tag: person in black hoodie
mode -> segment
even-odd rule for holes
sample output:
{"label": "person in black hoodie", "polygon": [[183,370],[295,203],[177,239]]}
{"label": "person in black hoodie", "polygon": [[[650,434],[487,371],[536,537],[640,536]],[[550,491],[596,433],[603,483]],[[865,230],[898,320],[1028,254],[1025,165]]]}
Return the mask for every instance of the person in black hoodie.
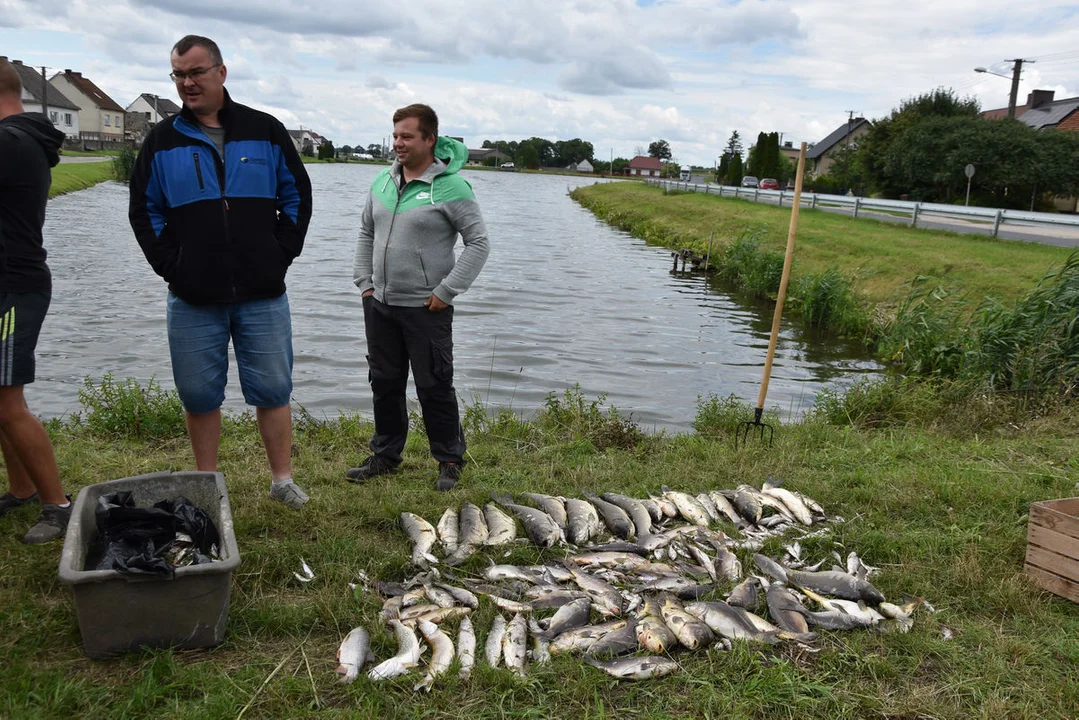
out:
{"label": "person in black hoodie", "polygon": [[23,112],[20,74],[5,60],[0,60],[0,442],[10,488],[0,499],[0,517],[18,506],[40,501],[40,518],[22,539],[27,544],[41,544],[63,536],[71,514],[71,501],[63,492],[51,440],[41,423],[30,411],[24,399],[24,385],[34,381],[36,343],[51,300],[51,276],[46,260],[42,231],[51,178],[50,168],[59,163],[59,148],[65,136],[43,114]]}
{"label": "person in black hoodie", "polygon": [[182,112],[155,125],[140,150],[130,182],[129,221],[150,266],[169,284],[166,322],[174,380],[183,406],[197,470],[216,471],[228,364],[228,347],[231,338],[244,399],[253,406],[273,477],[269,497],[299,510],[309,498],[291,478],[291,401],[293,358],[290,311],[284,280],[288,268],[301,251],[311,214],[311,184],[286,128],[272,116],[234,102],[224,87],[227,71],[217,44],[207,37],[188,35],[171,49],[171,75],[183,104]]}

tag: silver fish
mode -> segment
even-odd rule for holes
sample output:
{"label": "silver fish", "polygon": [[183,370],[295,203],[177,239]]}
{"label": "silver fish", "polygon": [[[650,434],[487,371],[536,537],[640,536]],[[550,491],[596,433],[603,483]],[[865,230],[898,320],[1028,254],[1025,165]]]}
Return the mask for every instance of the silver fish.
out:
{"label": "silver fish", "polygon": [[525,672],[525,660],[527,652],[527,623],[526,616],[519,613],[509,622],[503,641],[503,655],[506,666],[523,678]]}
{"label": "silver fish", "polygon": [[707,555],[701,548],[692,543],[687,543],[686,548],[689,552],[707,572],[713,582],[716,582],[719,578],[719,574],[717,570],[718,564],[718,559],[714,560]]}
{"label": "silver fish", "polygon": [[544,638],[544,631],[531,615],[528,621],[528,627],[530,635],[532,639],[532,647],[530,651],[530,656],[533,663],[538,664],[546,663],[550,661],[549,646],[550,642]]}
{"label": "silver fish", "polygon": [[590,503],[584,500],[569,497],[565,502],[567,514],[567,538],[570,543],[578,546],[583,545],[592,537],[602,532],[605,527],[599,517],[595,507]]}
{"label": "silver fish", "polygon": [[824,594],[847,600],[857,601],[861,600],[875,605],[884,602],[885,598],[881,592],[866,580],[858,578],[845,572],[827,571],[810,572],[788,569],[786,573],[790,584]]}
{"label": "silver fish", "polygon": [[500,508],[492,503],[487,503],[484,508],[484,515],[488,530],[488,536],[484,545],[495,546],[506,544],[513,541],[516,537],[516,524],[513,518]]}
{"label": "silver fish", "polygon": [[779,486],[778,482],[769,477],[762,486],[762,494],[773,497],[780,501],[797,521],[804,525],[809,526],[813,524],[813,518],[811,510],[799,497],[790,491]]}
{"label": "silver fish", "polygon": [[695,497],[698,502],[704,509],[709,519],[710,523],[716,523],[721,519],[720,514],[714,503],[707,493],[698,493]]}
{"label": "silver fish", "polygon": [[451,554],[457,549],[459,540],[458,528],[459,526],[458,513],[455,508],[447,508],[440,519],[436,527],[439,538],[447,554]]}
{"label": "silver fish", "polygon": [[491,667],[498,667],[502,654],[503,639],[506,631],[506,619],[501,615],[496,615],[493,621],[486,640],[485,647],[485,656],[488,663]]}
{"label": "silver fish", "polygon": [[531,605],[487,593],[487,597],[499,608],[507,612],[520,613],[529,613],[532,609]]}
{"label": "silver fish", "polygon": [[624,620],[610,622],[599,625],[590,625],[569,630],[561,634],[552,640],[549,646],[550,655],[583,653],[590,649],[592,645],[608,633],[621,628],[626,624]]}
{"label": "silver fish", "polygon": [[412,564],[418,567],[426,567],[428,563],[438,563],[437,559],[430,551],[438,537],[435,528],[428,522],[420,516],[404,511],[401,515],[402,526],[413,544],[412,557]]}
{"label": "silver fish", "polygon": [[398,654],[384,661],[370,670],[367,676],[372,680],[379,680],[392,678],[407,673],[410,668],[414,667],[418,664],[421,652],[419,641],[413,630],[396,620],[392,620],[388,623],[394,631],[399,647]]}
{"label": "silver fish", "polygon": [[637,680],[665,676],[677,670],[679,666],[675,661],[664,657],[652,656],[645,657],[635,657],[610,660],[598,660],[594,658],[585,658],[585,662],[601,670],[615,678]]}
{"label": "silver fish", "polygon": [[598,640],[585,652],[585,656],[596,657],[613,657],[627,654],[637,651],[639,644],[637,636],[637,626],[638,622],[636,618],[628,617],[624,627],[611,631]]}
{"label": "silver fish", "polygon": [[486,541],[489,532],[484,514],[479,507],[471,503],[464,503],[461,508],[459,523],[459,545],[481,546]]}
{"label": "silver fish", "polygon": [[742,484],[735,489],[731,498],[735,507],[746,521],[755,524],[761,520],[763,509],[758,498],[759,492],[754,488],[746,484]]}
{"label": "silver fish", "polygon": [[713,502],[717,510],[735,525],[740,526],[744,524],[744,520],[729,499],[719,492],[713,491],[709,493],[709,497]]}
{"label": "silver fish", "polygon": [[530,568],[524,568],[514,565],[504,564],[500,565],[491,565],[483,571],[484,578],[492,582],[499,582],[507,580],[516,580],[531,584],[549,581],[550,577],[546,570],[537,570]]}
{"label": "silver fish", "polygon": [[587,598],[575,600],[559,608],[552,618],[544,634],[544,638],[550,640],[567,631],[587,624],[590,616],[591,600]]}
{"label": "silver fish", "polygon": [[520,520],[526,532],[533,544],[542,547],[550,547],[565,539],[563,532],[550,515],[538,509],[514,503],[508,495],[493,498],[500,504],[508,509]]}
{"label": "silver fish", "polygon": [[638,539],[650,535],[652,531],[652,516],[642,502],[634,498],[615,493],[602,493],[600,498],[621,508],[633,522],[635,534]]}
{"label": "silver fish", "polygon": [[660,612],[665,623],[677,637],[679,642],[688,649],[693,650],[703,647],[714,641],[715,637],[710,628],[704,623],[691,615],[672,597],[666,597],[660,605]]}
{"label": "silver fish", "polygon": [[414,686],[414,690],[423,689],[429,693],[436,677],[444,673],[450,666],[454,657],[454,647],[451,639],[434,624],[429,622],[421,622],[419,626],[422,634],[432,649],[432,655],[426,676],[418,684]]}
{"label": "silver fish", "polygon": [[597,567],[602,567],[623,570],[633,570],[649,564],[648,560],[636,554],[621,552],[591,552],[567,557],[566,560],[577,566],[586,568]]}
{"label": "silver fish", "polygon": [[805,609],[801,604],[786,588],[779,584],[773,582],[766,591],[766,599],[770,616],[774,619],[777,625],[784,630],[796,633],[805,633],[809,632],[807,621],[805,615]]}
{"label": "silver fish", "polygon": [[634,525],[627,513],[620,507],[601,498],[593,493],[582,490],[581,494],[596,507],[606,526],[615,536],[627,540],[634,536]]}
{"label": "silver fish", "polygon": [[667,516],[665,516],[661,507],[656,501],[650,498],[638,500],[649,514],[653,522],[657,523],[663,520]]}
{"label": "silver fish", "polygon": [[758,605],[759,599],[760,580],[755,576],[749,576],[744,581],[734,588],[726,600],[728,604],[747,609],[753,609]]}
{"label": "silver fish", "polygon": [[469,679],[475,662],[476,637],[470,617],[466,616],[461,619],[459,630],[457,648],[457,656],[460,668],[459,677],[463,680]]}
{"label": "silver fish", "polygon": [[401,622],[407,625],[417,625],[421,622],[426,621],[439,624],[445,621],[469,615],[472,611],[471,608],[456,606],[448,608],[438,608],[421,613]]}
{"label": "silver fish", "polygon": [[668,498],[664,496],[658,496],[649,495],[649,499],[658,506],[665,518],[670,519],[676,518],[680,515],[677,506]]}
{"label": "silver fish", "polygon": [[741,563],[735,554],[725,548],[721,547],[718,551],[715,561],[715,570],[719,576],[731,582],[737,582],[741,580],[742,574],[742,567]]}
{"label": "silver fish", "polygon": [[693,524],[704,527],[709,524],[709,517],[706,511],[695,497],[686,493],[672,490],[666,486],[662,486],[663,496],[674,504],[682,518]]}
{"label": "silver fish", "polygon": [[453,607],[456,603],[456,599],[452,594],[441,588],[430,584],[423,585],[427,597],[431,602],[441,607],[446,608]]}
{"label": "silver fish", "polygon": [[582,590],[588,594],[599,613],[607,617],[623,613],[623,598],[620,592],[609,584],[590,574],[574,568],[570,568],[574,581]]}
{"label": "silver fish", "polygon": [[550,515],[563,532],[568,532],[568,518],[564,500],[560,498],[537,493],[522,493],[522,497],[526,498],[546,513]]}
{"label": "silver fish", "polygon": [[350,684],[355,680],[365,663],[374,659],[370,647],[370,637],[366,629],[362,627],[356,627],[349,632],[342,642],[337,652],[338,665],[336,672],[343,684]]}
{"label": "silver fish", "polygon": [[677,638],[663,620],[656,599],[650,598],[645,600],[644,606],[638,615],[638,622],[636,631],[639,644],[648,651],[656,654],[665,653],[677,646],[678,642]]}
{"label": "silver fish", "polygon": [[763,641],[773,643],[777,642],[774,632],[767,634],[755,627],[726,603],[721,601],[713,602],[699,602],[684,606],[686,612],[703,621],[717,635],[733,640],[742,640]]}
{"label": "silver fish", "polygon": [[467,589],[445,584],[439,583],[436,586],[448,593],[454,598],[456,602],[467,607],[474,609],[478,608],[478,597]]}

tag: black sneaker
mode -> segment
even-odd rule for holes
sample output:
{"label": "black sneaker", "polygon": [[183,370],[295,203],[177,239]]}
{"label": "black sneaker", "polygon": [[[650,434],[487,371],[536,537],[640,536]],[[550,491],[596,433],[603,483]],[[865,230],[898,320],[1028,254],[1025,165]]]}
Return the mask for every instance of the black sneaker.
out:
{"label": "black sneaker", "polygon": [[377,455],[372,455],[365,459],[358,467],[350,468],[345,473],[346,479],[351,482],[361,483],[380,475],[391,474],[397,472],[397,465],[386,459]]}
{"label": "black sneaker", "polygon": [[38,501],[38,496],[36,492],[26,498],[19,498],[8,492],[0,497],[0,516],[4,515],[10,511],[16,508],[26,504]]}
{"label": "black sneaker", "polygon": [[73,510],[73,504],[68,497],[69,506],[65,507],[53,504],[43,504],[39,520],[26,534],[22,539],[23,544],[33,545],[46,543],[64,536]]}
{"label": "black sneaker", "polygon": [[435,488],[439,491],[447,491],[452,490],[460,479],[461,467],[458,463],[439,462],[439,475],[436,481]]}

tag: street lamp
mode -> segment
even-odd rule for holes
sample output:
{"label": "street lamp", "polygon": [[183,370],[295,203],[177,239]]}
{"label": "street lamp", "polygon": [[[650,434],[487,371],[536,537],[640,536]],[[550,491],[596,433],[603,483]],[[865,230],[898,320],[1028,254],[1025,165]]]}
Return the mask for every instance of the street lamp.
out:
{"label": "street lamp", "polygon": [[[1021,70],[1024,62],[1031,63],[1036,61],[1018,58],[1008,61],[1013,63],[1013,70],[1011,78],[1012,84],[1009,99],[1008,118],[1015,118],[1016,103]],[[993,72],[984,67],[974,67],[975,72],[994,75],[1008,79],[1008,76]]]}

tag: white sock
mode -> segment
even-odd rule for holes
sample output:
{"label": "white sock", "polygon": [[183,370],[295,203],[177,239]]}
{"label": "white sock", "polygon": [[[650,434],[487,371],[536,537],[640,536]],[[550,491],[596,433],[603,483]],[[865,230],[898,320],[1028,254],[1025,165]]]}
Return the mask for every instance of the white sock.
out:
{"label": "white sock", "polygon": [[61,508],[66,508],[70,507],[72,503],[71,501],[66,502],[57,506]]}
{"label": "white sock", "polygon": [[285,483],[292,482],[292,478],[290,477],[286,477],[288,478],[276,479],[273,480],[273,484],[281,484]]}

